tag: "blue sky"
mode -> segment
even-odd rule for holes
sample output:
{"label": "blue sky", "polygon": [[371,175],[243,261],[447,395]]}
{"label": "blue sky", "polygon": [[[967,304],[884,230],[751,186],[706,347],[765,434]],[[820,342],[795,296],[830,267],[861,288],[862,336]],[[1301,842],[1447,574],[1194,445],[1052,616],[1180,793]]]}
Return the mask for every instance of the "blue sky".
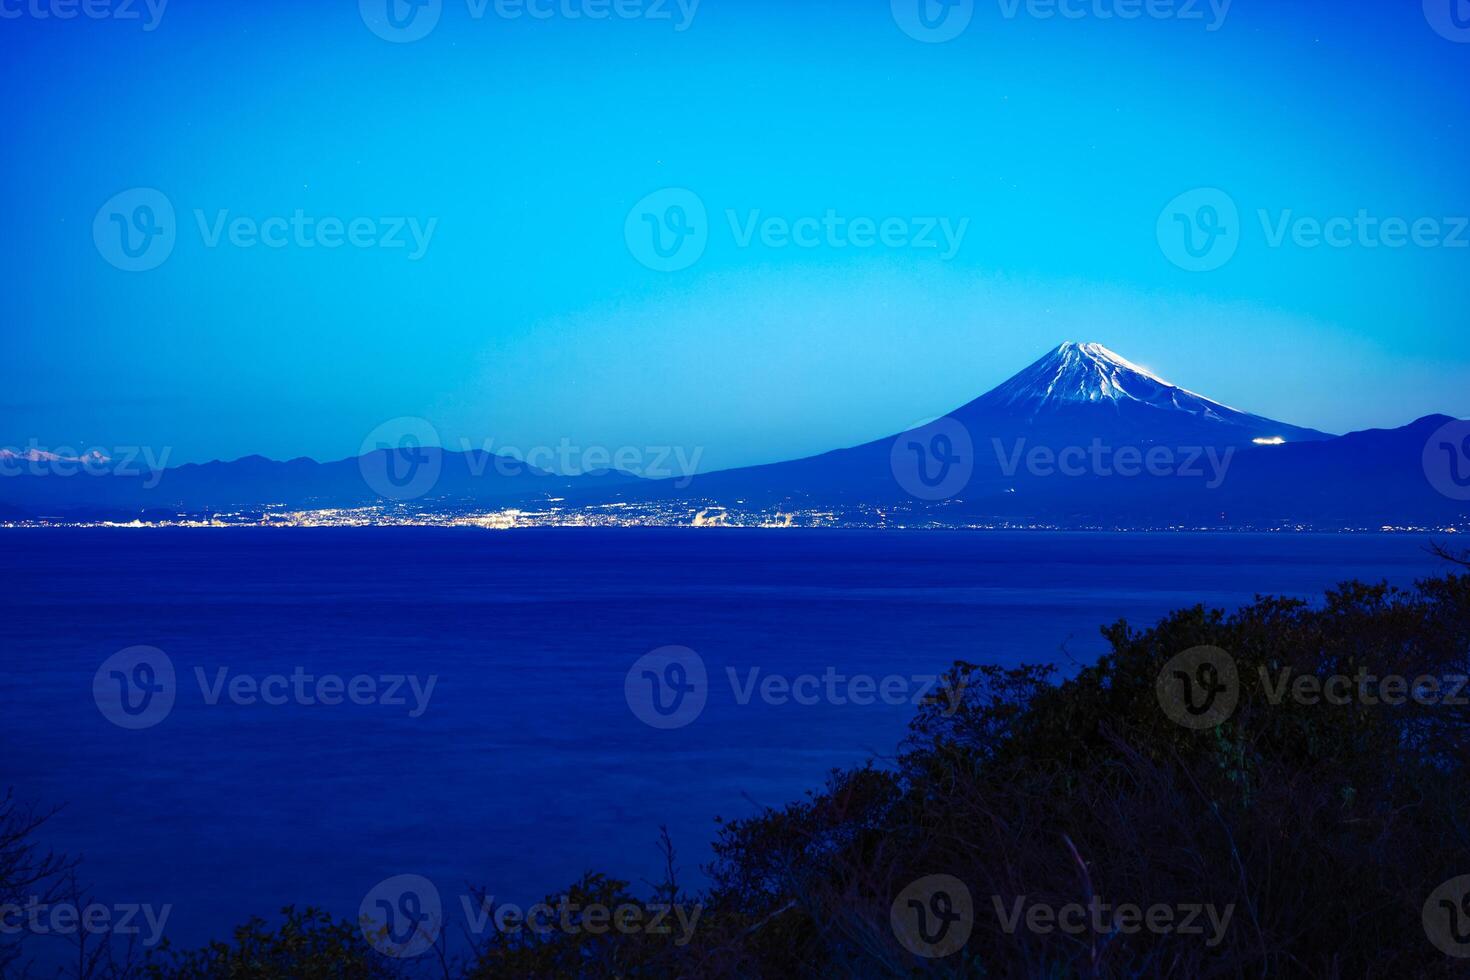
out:
{"label": "blue sky", "polygon": [[[1176,382],[1241,408],[1332,431],[1400,424],[1435,411],[1470,417],[1470,229],[1470,42],[1418,5],[1236,0],[1223,11],[1204,0],[1153,0],[1164,16],[1120,17],[1130,0],[1070,0],[1065,18],[1044,1],[981,0],[954,39],[932,44],[904,32],[904,0],[803,4],[702,0],[691,14],[672,0],[619,0],[627,17],[590,18],[599,0],[535,0],[550,17],[510,16],[448,0],[425,37],[397,43],[373,33],[373,2],[219,4],[172,0],[157,18],[138,0],[139,19],[56,16],[66,0],[0,0],[0,81],[7,87],[0,175],[6,217],[0,311],[10,368],[0,402],[0,445],[169,447],[172,463],[244,455],[344,457],[387,418],[426,417],[448,445],[699,446],[705,469],[796,456],[882,436],[976,397],[1062,340],[1099,341]],[[697,259],[672,271],[649,267],[636,205],[665,188],[685,189],[704,211]],[[173,246],[156,268],[128,272],[106,234],[135,217],[138,187],[157,191],[174,211]],[[1221,195],[1237,212],[1216,267],[1194,272],[1166,231],[1180,221],[1167,207],[1186,193],[1181,214],[1198,223]],[[1419,242],[1391,248],[1346,219],[1419,221]],[[830,212],[847,231],[791,245],[769,218],[816,228]],[[362,246],[327,247],[323,219],[358,224]],[[1303,219],[1337,222],[1343,246],[1317,244]],[[889,227],[887,241],[864,241],[852,223]],[[284,232],[298,211],[314,231]]]}

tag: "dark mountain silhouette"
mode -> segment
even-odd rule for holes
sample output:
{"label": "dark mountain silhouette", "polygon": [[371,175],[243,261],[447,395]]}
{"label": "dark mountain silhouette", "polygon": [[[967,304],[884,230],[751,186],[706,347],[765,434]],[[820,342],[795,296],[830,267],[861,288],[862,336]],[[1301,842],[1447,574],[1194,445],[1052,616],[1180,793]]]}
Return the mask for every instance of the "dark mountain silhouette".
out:
{"label": "dark mountain silhouette", "polygon": [[991,391],[949,413],[890,437],[804,459],[675,479],[653,480],[614,470],[574,476],[554,475],[507,456],[429,448],[381,449],[363,456],[324,463],[302,458],[278,463],[258,456],[146,472],[58,477],[43,460],[30,467],[9,465],[0,479],[0,517],[123,518],[254,511],[266,508],[314,509],[388,505],[427,511],[542,505],[555,498],[565,508],[618,502],[668,505],[674,515],[682,505],[825,510],[855,522],[971,524],[999,521],[1065,526],[1439,526],[1470,521],[1470,504],[1457,465],[1470,480],[1470,431],[1460,432],[1449,416],[1429,416],[1401,428],[1358,432],[1339,437],[1238,410],[1170,383],[1098,344],[1064,343]]}
{"label": "dark mountain silhouette", "polygon": [[1439,525],[1470,520],[1470,504],[1445,493],[1424,470],[1425,446],[1451,417],[1429,416],[1399,429],[1374,430],[1338,437],[1235,409],[1169,383],[1098,344],[1064,343],[1001,385],[949,414],[890,437],[804,459],[702,475],[683,491],[665,485],[629,488],[629,494],[683,495],[729,504],[834,509],[887,508],[896,522],[968,523],[998,520],[1065,526],[1326,526]]}
{"label": "dark mountain silhouette", "polygon": [[95,475],[69,467],[63,477],[47,466],[20,467],[22,474],[0,478],[0,511],[63,517],[100,516],[148,517],[176,513],[216,513],[258,509],[278,505],[293,509],[338,508],[388,504],[423,507],[494,506],[567,493],[575,487],[584,492],[607,490],[639,481],[636,475],[609,470],[572,477],[556,475],[512,457],[477,451],[453,452],[435,446],[404,450],[380,449],[363,456],[322,463],[304,457],[282,462],[259,456],[175,467],[153,473],[127,467],[115,473],[100,465]]}
{"label": "dark mountain silhouette", "polygon": [[[1213,449],[1219,455],[1268,440],[1294,443],[1332,439],[1329,434],[1243,412],[1173,385],[1098,344],[1064,343],[996,388],[946,415],[894,436],[800,460],[721,472],[695,478],[691,490],[706,496],[736,494],[769,503],[795,493],[849,502],[899,502],[909,499],[979,499],[1014,491],[1018,485],[1046,479],[1046,456],[1061,457],[1070,471],[1080,451],[1087,473],[1115,467],[1094,462],[1094,447],[1107,458],[1124,451],[1126,464],[1133,453],[1173,454],[1172,472],[1182,468],[1193,452]],[[948,480],[949,486],[924,486],[937,477],[946,454],[965,457],[968,478]]]}

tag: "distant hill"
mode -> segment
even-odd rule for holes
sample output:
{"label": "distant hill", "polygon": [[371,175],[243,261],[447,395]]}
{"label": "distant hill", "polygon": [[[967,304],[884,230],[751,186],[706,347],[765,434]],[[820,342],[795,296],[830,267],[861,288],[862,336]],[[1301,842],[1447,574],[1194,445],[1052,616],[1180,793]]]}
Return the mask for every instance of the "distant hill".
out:
{"label": "distant hill", "polygon": [[[67,460],[40,452],[6,454],[0,484],[0,514],[6,517],[123,518],[248,511],[274,506],[305,510],[393,504],[426,511],[533,506],[555,500],[568,510],[608,502],[822,510],[905,523],[977,523],[994,520],[1062,526],[1333,526],[1431,525],[1470,522],[1470,430],[1447,416],[1429,416],[1402,427],[1336,436],[1236,409],[1166,381],[1100,344],[1066,342],[993,389],[945,416],[887,438],[798,460],[659,481],[613,470],[574,476],[552,474],[508,456],[406,445],[326,463],[303,458],[280,462],[254,456],[147,472],[110,473],[102,458]],[[85,463],[108,475],[56,475],[63,463]]]}
{"label": "distant hill", "polygon": [[612,470],[572,477],[556,475],[512,457],[477,451],[451,452],[435,446],[376,450],[362,456],[322,463],[304,457],[282,462],[256,456],[142,472],[126,467],[113,474],[100,464],[95,475],[69,467],[63,476],[43,465],[24,468],[20,475],[0,477],[0,513],[70,517],[130,517],[180,513],[218,513],[280,505],[295,509],[339,508],[398,503],[419,507],[500,506],[523,500],[563,494],[576,487],[583,492],[607,490],[640,481],[635,475]]}

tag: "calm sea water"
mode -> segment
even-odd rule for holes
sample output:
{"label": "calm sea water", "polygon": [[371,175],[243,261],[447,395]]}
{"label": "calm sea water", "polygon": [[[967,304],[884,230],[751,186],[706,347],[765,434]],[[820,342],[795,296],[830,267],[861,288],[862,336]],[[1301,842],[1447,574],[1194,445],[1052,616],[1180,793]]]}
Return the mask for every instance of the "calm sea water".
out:
{"label": "calm sea water", "polygon": [[[1261,591],[1310,597],[1351,576],[1405,584],[1441,569],[1417,536],[556,530],[503,533],[425,529],[6,532],[1,533],[0,781],[28,800],[65,806],[46,827],[42,842],[82,858],[83,876],[102,902],[172,905],[169,936],[193,945],[288,903],[316,903],[350,919],[377,881],[405,872],[435,880],[450,905],[468,882],[526,904],[596,868],[639,883],[659,876],[658,826],[669,826],[688,884],[698,884],[717,816],[742,817],[816,789],[830,769],[893,753],[913,708],[897,704],[739,702],[727,676],[869,675],[933,675],[953,661],[1087,663],[1106,649],[1097,628],[1122,617],[1139,626],[1196,601],[1232,608]],[[437,677],[426,711],[412,718],[410,704],[209,704],[195,677],[292,675]],[[93,698],[93,675],[113,652],[143,643],[165,651],[178,673],[176,704],[156,726],[128,731],[107,720]],[[685,727],[659,730],[638,720],[625,697],[625,677],[640,655],[669,644],[697,650],[711,677],[706,707]]]}

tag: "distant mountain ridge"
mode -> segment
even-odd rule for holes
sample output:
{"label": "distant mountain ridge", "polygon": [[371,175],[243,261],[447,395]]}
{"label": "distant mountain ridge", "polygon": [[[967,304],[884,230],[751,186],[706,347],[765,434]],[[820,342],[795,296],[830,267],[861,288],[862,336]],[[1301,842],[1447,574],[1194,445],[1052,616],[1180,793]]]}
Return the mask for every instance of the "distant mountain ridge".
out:
{"label": "distant mountain ridge", "polygon": [[862,523],[961,524],[995,521],[1061,526],[1365,526],[1470,524],[1470,490],[1459,483],[1457,448],[1470,458],[1470,424],[1432,415],[1403,427],[1337,436],[1243,411],[1171,383],[1099,343],[1063,343],[998,386],[944,416],[864,444],[790,461],[657,481],[613,469],[577,476],[555,475],[511,457],[413,446],[324,463],[304,458],[280,462],[256,456],[126,475],[56,477],[22,472],[63,458],[42,452],[0,456],[0,516],[79,518],[255,511],[275,506],[303,510],[386,505],[429,512],[545,505],[553,500],[565,510],[608,505],[661,505],[670,515],[707,506],[823,511]]}
{"label": "distant mountain ridge", "polygon": [[[431,445],[408,450],[378,449],[360,456],[323,463],[305,457],[279,462],[256,454],[233,460],[185,464],[160,471],[129,469],[117,474],[93,475],[85,473],[0,476],[0,513],[65,517],[84,514],[118,517],[178,513],[221,513],[277,506],[292,509],[352,508],[381,504],[433,504],[447,506],[503,506],[541,496],[604,490],[640,480],[638,476],[609,469],[574,477],[554,474],[513,457],[480,451],[453,452]],[[394,471],[401,473],[401,482],[395,485]]]}

